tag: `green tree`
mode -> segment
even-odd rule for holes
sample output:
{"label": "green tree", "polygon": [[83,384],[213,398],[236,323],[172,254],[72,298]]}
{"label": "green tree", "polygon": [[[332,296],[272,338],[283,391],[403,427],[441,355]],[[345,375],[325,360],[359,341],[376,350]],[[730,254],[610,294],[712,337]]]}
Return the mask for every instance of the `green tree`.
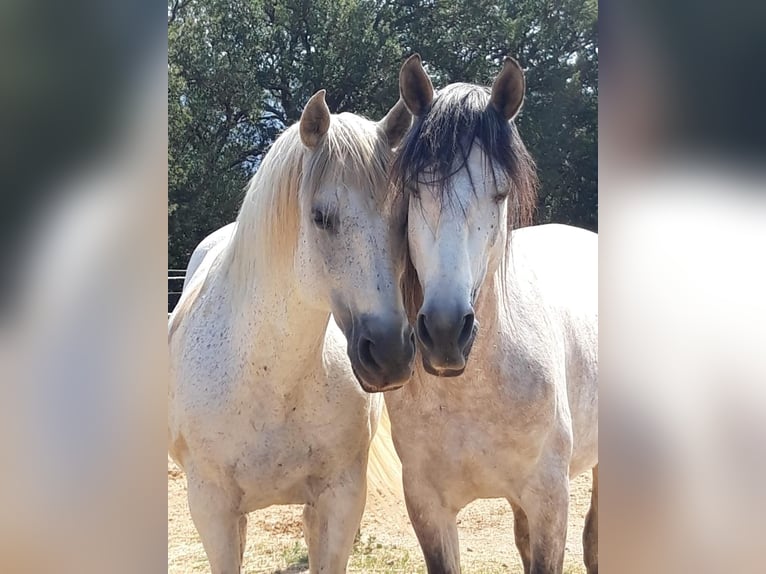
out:
{"label": "green tree", "polygon": [[528,92],[524,110],[518,120],[520,132],[538,161],[541,183],[538,222],[556,221],[597,228],[597,12],[595,0],[563,0],[554,6],[540,0],[489,2],[485,0],[422,1],[344,0],[171,0],[168,6],[169,62],[169,254],[171,267],[184,268],[195,245],[209,232],[234,219],[246,184],[279,132],[298,119],[303,105],[317,89],[326,88],[328,104],[333,112],[352,111],[377,119],[396,101],[398,69],[405,54],[420,52],[437,87],[455,80],[489,84],[507,53],[516,56],[527,70]]}

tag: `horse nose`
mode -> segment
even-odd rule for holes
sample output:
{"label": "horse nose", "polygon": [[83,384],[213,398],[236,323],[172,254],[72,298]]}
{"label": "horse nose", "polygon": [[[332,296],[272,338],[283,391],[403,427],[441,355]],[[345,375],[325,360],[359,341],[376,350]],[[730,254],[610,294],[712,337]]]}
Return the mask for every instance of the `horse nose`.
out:
{"label": "horse nose", "polygon": [[417,335],[423,347],[428,351],[432,361],[442,368],[459,369],[465,367],[465,360],[464,351],[473,338],[475,322],[475,314],[471,307],[441,305],[425,308],[419,313],[417,323]]}
{"label": "horse nose", "polygon": [[407,381],[412,373],[415,354],[415,339],[412,329],[408,323],[393,325],[376,319],[369,319],[364,322],[357,346],[357,353],[360,369],[360,373],[368,384],[381,391],[397,388]]}

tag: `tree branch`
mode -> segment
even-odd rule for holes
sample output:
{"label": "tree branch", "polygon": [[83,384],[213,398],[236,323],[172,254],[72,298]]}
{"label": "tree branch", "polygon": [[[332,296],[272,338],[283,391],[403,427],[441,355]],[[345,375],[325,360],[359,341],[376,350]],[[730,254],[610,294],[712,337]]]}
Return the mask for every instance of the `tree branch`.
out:
{"label": "tree branch", "polygon": [[260,144],[260,146],[249,149],[245,151],[240,154],[232,161],[228,164],[226,169],[229,170],[237,167],[249,159],[257,156],[263,153],[264,146]]}
{"label": "tree branch", "polygon": [[180,11],[184,9],[192,0],[174,0],[172,7],[171,5],[170,13],[168,16],[168,26],[170,26],[176,19]]}

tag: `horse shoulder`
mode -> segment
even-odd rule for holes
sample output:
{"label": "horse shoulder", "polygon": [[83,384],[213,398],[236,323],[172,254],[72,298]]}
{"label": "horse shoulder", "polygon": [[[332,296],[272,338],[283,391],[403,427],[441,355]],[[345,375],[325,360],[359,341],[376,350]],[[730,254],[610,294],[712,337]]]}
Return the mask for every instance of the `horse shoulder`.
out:
{"label": "horse shoulder", "polygon": [[169,424],[177,442],[180,435],[186,448],[199,449],[200,437],[195,438],[198,429],[204,434],[207,427],[215,426],[214,419],[231,414],[238,381],[248,376],[242,363],[236,359],[234,320],[230,311],[230,293],[220,266],[224,243],[219,243],[207,253],[169,320],[170,383],[169,388]]}

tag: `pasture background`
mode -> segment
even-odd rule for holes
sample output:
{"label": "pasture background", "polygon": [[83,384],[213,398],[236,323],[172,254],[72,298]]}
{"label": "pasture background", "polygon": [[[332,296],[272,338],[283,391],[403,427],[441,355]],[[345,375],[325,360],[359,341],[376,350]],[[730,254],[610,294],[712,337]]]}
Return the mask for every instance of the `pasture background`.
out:
{"label": "pasture background", "polygon": [[247,182],[278,133],[299,119],[303,105],[316,90],[325,87],[331,112],[351,111],[378,120],[398,99],[398,70],[405,56],[419,51],[437,89],[456,80],[490,85],[506,53],[517,57],[525,69],[527,81],[526,103],[517,121],[520,133],[538,163],[541,184],[536,221],[568,223],[593,230],[597,229],[597,4],[595,0],[508,0],[500,3],[483,0],[170,0],[168,6],[168,198],[169,268],[184,269],[194,248],[204,235],[235,219]]}

